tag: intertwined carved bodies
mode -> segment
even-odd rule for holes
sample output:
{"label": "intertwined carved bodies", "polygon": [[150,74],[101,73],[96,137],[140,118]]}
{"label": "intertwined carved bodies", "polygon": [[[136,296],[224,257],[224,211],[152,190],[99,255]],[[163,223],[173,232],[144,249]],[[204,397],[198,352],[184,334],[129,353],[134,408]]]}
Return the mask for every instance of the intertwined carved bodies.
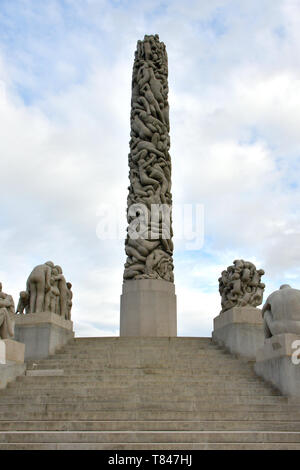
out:
{"label": "intertwined carved bodies", "polygon": [[221,276],[219,279],[219,290],[221,297],[222,312],[230,309],[236,307],[250,306],[255,307],[262,303],[263,293],[266,284],[261,283],[261,277],[265,272],[261,269],[257,270],[254,264],[248,261],[240,260],[235,260],[232,265],[227,268],[227,270],[222,271]]}
{"label": "intertwined carved bodies", "polygon": [[[168,230],[165,229],[166,222],[161,215],[157,227],[151,218],[151,205],[166,205],[171,209],[172,205],[171,186],[171,161],[169,153],[170,142],[169,133],[168,74],[167,56],[165,46],[159,39],[158,35],[154,36],[145,36],[143,41],[138,41],[133,70],[132,85],[131,120],[131,133],[129,163],[130,170],[129,175],[130,180],[127,219],[129,224],[140,215],[138,211],[133,213],[130,209],[134,205],[139,204],[144,206],[144,210],[148,211],[146,234],[144,230],[139,239],[131,240],[129,230],[125,244],[125,249],[127,256],[124,274],[124,279],[136,279],[147,278],[162,279],[173,282],[173,264],[172,255],[173,251],[171,210],[169,211]],[[153,241],[153,231],[157,233]]]}
{"label": "intertwined carved bodies", "polygon": [[46,263],[36,266],[29,275],[27,282],[26,291],[21,291],[17,309],[17,313],[23,314],[25,309],[25,313],[39,313],[45,311],[49,311],[60,315],[66,319],[70,319],[71,314],[72,300],[71,284],[66,282],[61,266],[56,265],[56,267],[52,261],[47,261]]}

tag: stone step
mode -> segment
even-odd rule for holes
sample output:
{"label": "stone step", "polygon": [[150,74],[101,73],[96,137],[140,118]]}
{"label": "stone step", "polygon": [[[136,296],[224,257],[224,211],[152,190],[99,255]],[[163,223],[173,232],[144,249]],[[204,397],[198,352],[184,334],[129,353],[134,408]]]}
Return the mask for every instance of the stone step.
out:
{"label": "stone step", "polygon": [[109,361],[106,361],[94,359],[89,361],[77,360],[63,361],[65,360],[49,360],[41,362],[36,366],[28,366],[29,371],[34,368],[41,369],[49,369],[53,368],[64,369],[87,369],[119,368],[123,367],[127,369],[154,368],[165,370],[175,367],[175,370],[190,369],[197,369],[199,370],[213,373],[221,369],[227,371],[248,372],[253,370],[251,367],[247,366],[242,367],[237,361],[230,361],[226,362],[222,361],[206,360],[206,362],[193,360],[187,361],[179,360],[169,361],[162,358],[156,361],[146,360],[148,361],[127,360],[124,357],[119,359],[115,358]]}
{"label": "stone step", "polygon": [[123,336],[121,337],[113,336],[111,337],[107,336],[105,337],[76,337],[71,340],[67,345],[78,344],[93,344],[116,343],[121,344],[123,343],[128,344],[132,344],[136,343],[141,344],[175,344],[179,346],[183,343],[198,343],[196,344],[204,343],[205,345],[210,344],[214,344],[211,337],[185,337],[181,336],[173,337],[149,337],[133,336],[127,337]]}
{"label": "stone step", "polygon": [[8,406],[6,410],[0,410],[0,421],[15,420],[21,421],[26,420],[62,420],[66,421],[81,420],[113,420],[117,421],[122,420],[130,421],[134,420],[145,421],[162,420],[171,421],[214,420],[218,421],[222,420],[241,421],[249,422],[258,420],[264,422],[268,421],[272,422],[277,421],[287,421],[291,422],[300,421],[300,412],[299,408],[290,410],[288,409],[279,410],[259,411],[258,410],[252,411],[248,409],[240,410],[235,409],[213,410],[174,411],[156,410],[82,410],[73,410],[69,411],[63,407],[59,410],[52,407],[42,406],[38,407],[34,406],[33,409],[21,407],[13,408]]}
{"label": "stone step", "polygon": [[[17,404],[24,403],[24,405],[49,404],[59,404],[70,405],[80,403],[82,407],[88,403],[89,406],[103,406],[107,403],[115,408],[123,409],[123,406],[138,407],[148,406],[149,403],[154,407],[158,406],[167,399],[169,406],[180,406],[186,409],[202,408],[203,405],[213,407],[216,401],[221,402],[223,406],[244,405],[275,405],[286,404],[286,398],[281,396],[249,395],[213,395],[207,396],[206,394],[200,395],[195,395],[188,391],[185,393],[168,393],[167,396],[160,393],[146,393],[124,393],[118,392],[107,394],[106,396],[102,393],[81,394],[75,391],[72,395],[64,395],[44,392],[42,395],[27,394],[23,395],[9,394],[5,396],[1,396],[1,402],[0,407],[6,404]],[[147,401],[147,405],[143,404]]]}
{"label": "stone step", "polygon": [[179,350],[190,349],[201,349],[216,350],[223,351],[218,345],[211,342],[211,340],[207,341],[199,341],[199,339],[190,340],[175,338],[168,339],[166,338],[135,338],[124,338],[105,342],[101,340],[104,338],[98,338],[98,341],[90,342],[73,340],[61,348],[60,351],[64,351],[76,348],[79,349],[87,349],[123,348],[130,349],[136,348],[151,349],[155,348],[158,349],[162,349],[166,348]]}
{"label": "stone step", "polygon": [[173,450],[175,455],[176,451],[201,450],[300,450],[300,445],[297,443],[242,443],[239,442],[235,443],[177,443],[170,442],[156,443],[126,443],[122,442],[116,443],[83,443],[80,442],[76,443],[0,443],[0,450],[25,450],[29,451],[36,450],[99,450],[113,450],[117,451],[124,450],[132,451],[147,450],[165,451],[166,449]]}
{"label": "stone step", "polygon": [[230,357],[230,354],[225,354],[220,348],[216,346],[185,344],[184,346],[175,344],[163,346],[152,345],[154,346],[136,345],[138,346],[128,344],[121,345],[107,345],[87,346],[83,347],[79,345],[68,345],[58,350],[56,355],[73,354],[93,354],[97,353],[102,354],[108,352],[121,352],[126,353],[137,352],[140,354],[146,353],[167,352],[171,354],[175,354],[179,356],[184,355],[192,355],[196,354],[205,355],[224,355],[224,357]]}
{"label": "stone step", "polygon": [[170,443],[258,443],[296,443],[300,445],[300,432],[282,432],[276,431],[272,432],[262,431],[242,431],[237,431],[133,431],[85,431],[81,432],[63,431],[3,431],[0,435],[0,443],[78,443],[118,443],[122,442],[127,443]]}
{"label": "stone step", "polygon": [[0,421],[0,431],[37,431],[41,430],[50,431],[131,431],[137,430],[142,431],[224,431],[232,430],[239,431],[291,431],[300,432],[300,421],[291,422],[287,421],[241,421],[225,420],[219,421],[215,420],[203,421],[110,421],[85,420],[73,421],[58,420],[60,421],[50,420],[36,420],[12,421]]}
{"label": "stone step", "polygon": [[[141,398],[139,401],[121,401],[115,400],[89,401],[79,400],[66,402],[62,402],[48,399],[39,403],[38,398],[36,403],[26,403],[26,411],[24,408],[24,402],[18,400],[13,398],[4,402],[0,402],[0,413],[7,412],[13,407],[13,411],[20,411],[24,410],[24,415],[29,412],[36,412],[43,413],[47,412],[64,411],[74,412],[79,411],[102,411],[106,410],[117,411],[133,411],[137,410],[142,411],[167,411],[171,412],[178,411],[190,412],[195,411],[203,412],[208,411],[220,411],[224,410],[224,402],[205,401],[191,400],[186,401],[168,400],[164,397],[160,400],[156,401],[147,401]],[[280,412],[291,412],[299,410],[299,405],[288,405],[283,400],[280,404],[276,399],[280,397],[268,397],[256,400],[249,403],[248,398],[245,400],[239,397],[236,401],[234,398],[231,402],[226,403],[226,409],[231,411],[266,412]]]}
{"label": "stone step", "polygon": [[[147,368],[127,367],[129,368],[115,367],[99,368],[83,366],[81,367],[63,367],[65,376],[76,375],[94,376],[96,374],[120,376],[125,375],[131,377],[135,375],[153,374],[166,376],[175,378],[179,378],[189,376],[207,377],[216,376],[223,378],[232,376],[232,374],[241,377],[256,377],[254,371],[235,368],[221,368],[217,369],[211,368],[194,368],[182,367],[182,370],[178,367],[173,369],[169,367],[163,368],[156,368],[152,367]],[[61,369],[63,368],[60,364],[54,364],[50,366],[46,364],[34,369],[36,370]]]}
{"label": "stone step", "polygon": [[183,362],[194,361],[202,362],[205,361],[216,361],[220,363],[235,363],[243,367],[254,364],[253,361],[242,361],[231,355],[223,355],[222,353],[215,351],[209,354],[204,351],[200,353],[196,352],[186,354],[176,351],[162,351],[158,350],[152,351],[144,351],[134,350],[129,352],[120,350],[112,351],[107,351],[99,353],[93,351],[89,351],[84,353],[79,353],[76,349],[76,352],[60,354],[43,359],[40,361],[48,361],[55,360],[59,361],[63,360],[80,362],[88,360],[102,361],[104,362],[110,360],[123,360],[126,362],[128,360],[139,362],[140,361],[156,361],[161,358],[170,362],[178,360]]}
{"label": "stone step", "polygon": [[[76,386],[80,384],[90,384],[91,386],[102,383],[108,386],[118,384],[123,385],[144,383],[145,385],[155,384],[159,385],[178,384],[179,381],[177,377],[167,376],[168,377],[155,374],[137,374],[133,377],[114,374],[107,375],[97,372],[89,377],[83,374],[79,375],[47,376],[19,376],[15,382],[8,384],[8,387],[20,386],[21,387],[26,384],[31,385],[37,384],[39,386],[59,384],[63,386],[68,384]],[[200,386],[198,385],[217,387],[225,387],[231,385],[235,387],[251,385],[257,385],[262,386],[266,389],[272,386],[267,384],[259,377],[242,377],[230,376],[200,377],[197,375],[185,376],[184,382],[189,386]]]}
{"label": "stone step", "polygon": [[198,395],[207,395],[213,393],[219,396],[235,394],[236,395],[250,395],[265,394],[279,396],[281,394],[274,389],[254,384],[245,384],[237,386],[230,384],[221,384],[216,388],[215,384],[208,386],[201,384],[191,384],[187,383],[183,384],[178,384],[138,383],[123,383],[125,384],[98,382],[88,382],[76,383],[76,390],[74,384],[64,383],[59,382],[50,384],[46,382],[42,383],[24,382],[22,383],[10,383],[6,390],[0,390],[0,397],[8,395],[15,396],[19,394],[23,396],[31,392],[31,395],[40,395],[44,393],[52,393],[60,395],[66,395],[74,393],[74,390],[80,394],[91,394],[97,392],[105,393],[118,392],[135,392],[143,393],[143,391],[156,391],[161,390],[165,392],[170,391],[178,393],[184,392],[193,386],[194,392]]}

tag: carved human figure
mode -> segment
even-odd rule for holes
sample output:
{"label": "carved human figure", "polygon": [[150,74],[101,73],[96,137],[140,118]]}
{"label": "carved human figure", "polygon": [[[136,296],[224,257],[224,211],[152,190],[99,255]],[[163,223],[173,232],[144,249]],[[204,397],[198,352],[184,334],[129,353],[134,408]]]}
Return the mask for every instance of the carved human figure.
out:
{"label": "carved human figure", "polygon": [[16,312],[17,313],[23,314],[25,309],[25,313],[28,313],[29,305],[29,299],[30,297],[28,292],[26,291],[21,291],[19,295],[19,299]]}
{"label": "carved human figure", "polygon": [[300,290],[292,288],[290,285],[285,284],[280,286],[280,289],[275,291],[269,295],[263,307],[262,312],[264,323],[264,327],[265,337],[268,338],[275,335],[283,333],[287,333],[300,334]]}
{"label": "carved human figure", "polygon": [[14,319],[15,309],[14,302],[12,296],[8,295],[2,291],[2,283],[0,283],[0,339],[8,339],[14,336],[14,326],[15,322]]}
{"label": "carved human figure", "polygon": [[71,319],[71,313],[72,303],[73,293],[71,289],[72,288],[72,284],[69,282],[67,282],[67,314],[66,319],[69,320]]}
{"label": "carved human figure", "polygon": [[45,294],[49,291],[51,287],[50,283],[51,275],[51,271],[54,266],[53,261],[49,261],[41,265],[36,266],[32,271],[28,278],[27,283],[27,291],[30,296],[30,305],[29,309],[30,313],[38,313],[44,311],[45,298]]}
{"label": "carved human figure", "polygon": [[56,269],[58,273],[54,278],[57,283],[59,291],[59,312],[58,312],[62,317],[66,318],[67,316],[67,311],[68,293],[68,289],[66,280],[63,274],[62,268],[59,266],[55,266]]}
{"label": "carved human figure", "polygon": [[50,287],[49,291],[46,293],[45,298],[45,311],[49,311],[53,313],[59,314],[59,297],[60,293],[57,280],[55,278],[58,274],[58,272],[56,268],[52,268],[51,272]]}

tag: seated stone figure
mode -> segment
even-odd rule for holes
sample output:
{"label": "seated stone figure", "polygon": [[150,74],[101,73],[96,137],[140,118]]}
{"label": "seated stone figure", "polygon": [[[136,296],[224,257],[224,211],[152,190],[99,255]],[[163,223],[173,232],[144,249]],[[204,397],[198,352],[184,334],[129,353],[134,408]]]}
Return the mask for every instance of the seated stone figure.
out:
{"label": "seated stone figure", "polygon": [[14,318],[15,308],[13,298],[9,295],[2,292],[2,283],[0,283],[0,339],[8,339],[14,336],[14,324],[15,326]]}
{"label": "seated stone figure", "polygon": [[267,299],[263,307],[262,312],[264,323],[264,329],[265,337],[268,338],[278,334],[287,333],[300,334],[300,290],[291,288],[289,285],[282,285],[279,290],[274,291]]}

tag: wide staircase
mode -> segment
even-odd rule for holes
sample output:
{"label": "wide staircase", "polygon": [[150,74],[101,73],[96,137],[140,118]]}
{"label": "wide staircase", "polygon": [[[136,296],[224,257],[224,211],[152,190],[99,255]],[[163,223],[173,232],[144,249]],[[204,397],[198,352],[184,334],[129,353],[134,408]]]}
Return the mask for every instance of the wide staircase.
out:
{"label": "wide staircase", "polygon": [[300,404],[285,397],[255,375],[252,362],[243,362],[215,346],[209,338],[105,338],[76,338],[55,355],[45,360],[29,364],[27,375],[20,377],[0,393],[0,449],[47,449],[174,450],[209,449],[300,449]]}

